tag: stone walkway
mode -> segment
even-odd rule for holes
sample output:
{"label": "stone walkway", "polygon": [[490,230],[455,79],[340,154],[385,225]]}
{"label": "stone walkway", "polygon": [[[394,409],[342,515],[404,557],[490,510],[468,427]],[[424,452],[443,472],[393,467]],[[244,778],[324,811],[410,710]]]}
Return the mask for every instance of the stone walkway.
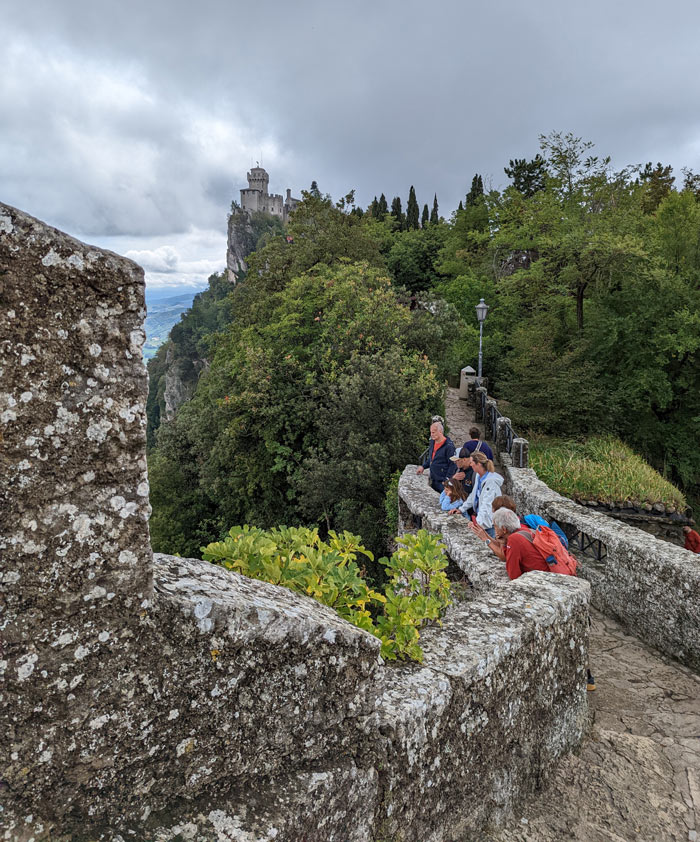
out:
{"label": "stone walkway", "polygon": [[[564,758],[546,788],[507,827],[483,836],[478,842],[654,842],[700,842],[700,677],[643,644],[611,619],[593,611],[590,650],[591,667],[596,678],[597,690],[589,694],[592,726],[578,753]],[[465,440],[473,418],[470,407],[458,399],[457,390],[450,389],[445,403],[450,435],[457,445]]]}

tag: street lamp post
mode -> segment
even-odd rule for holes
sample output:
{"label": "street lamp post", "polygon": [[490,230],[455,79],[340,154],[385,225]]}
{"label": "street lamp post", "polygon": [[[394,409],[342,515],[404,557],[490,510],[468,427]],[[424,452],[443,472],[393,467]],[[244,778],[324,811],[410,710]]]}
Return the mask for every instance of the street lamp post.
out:
{"label": "street lamp post", "polygon": [[480,332],[479,337],[478,373],[477,377],[479,385],[481,385],[482,373],[482,349],[483,327],[489,308],[485,303],[483,298],[481,298],[479,304],[475,307],[479,324],[479,328]]}

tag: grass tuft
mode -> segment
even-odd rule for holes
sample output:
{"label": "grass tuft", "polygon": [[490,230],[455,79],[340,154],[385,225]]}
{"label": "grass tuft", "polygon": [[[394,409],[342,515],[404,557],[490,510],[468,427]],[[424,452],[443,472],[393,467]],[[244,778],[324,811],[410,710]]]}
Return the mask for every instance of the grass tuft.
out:
{"label": "grass tuft", "polygon": [[530,465],[550,488],[570,498],[623,505],[630,503],[660,503],[681,511],[686,508],[686,500],[683,494],[624,443],[612,436],[593,437],[583,443],[533,435],[530,440]]}

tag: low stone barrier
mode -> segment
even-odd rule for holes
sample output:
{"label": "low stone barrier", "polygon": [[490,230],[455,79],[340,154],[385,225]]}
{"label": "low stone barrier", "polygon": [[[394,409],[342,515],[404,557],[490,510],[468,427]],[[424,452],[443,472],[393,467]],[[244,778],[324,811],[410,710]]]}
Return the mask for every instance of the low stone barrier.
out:
{"label": "low stone barrier", "polygon": [[532,573],[511,584],[497,561],[458,523],[439,512],[436,494],[408,468],[400,485],[403,510],[444,534],[451,557],[473,581],[473,598],[451,606],[442,625],[423,632],[424,663],[385,666],[379,658],[380,642],[311,599],[201,562],[150,553],[145,434],[146,377],[142,361],[143,272],[132,262],[81,243],[12,208],[0,204],[0,272],[3,282],[0,316],[0,417],[3,427],[0,554],[3,636],[0,657],[0,778],[2,839],[11,842],[87,840],[275,840],[279,842],[362,842],[387,839],[419,842],[463,839],[503,817],[550,771],[557,758],[580,740],[586,723],[587,583]]}
{"label": "low stone barrier", "polygon": [[580,576],[591,583],[593,605],[618,620],[645,642],[693,669],[700,672],[700,563],[696,554],[654,537],[641,530],[577,504],[553,491],[530,469],[513,468],[506,464],[504,471],[509,491],[515,499],[519,512],[532,512],[561,525],[569,539],[571,548],[580,562]]}

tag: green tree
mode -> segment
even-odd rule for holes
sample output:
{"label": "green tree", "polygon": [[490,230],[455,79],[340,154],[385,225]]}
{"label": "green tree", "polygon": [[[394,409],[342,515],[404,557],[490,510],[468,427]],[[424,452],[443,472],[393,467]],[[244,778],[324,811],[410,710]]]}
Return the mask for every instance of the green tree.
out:
{"label": "green tree", "polygon": [[386,197],[382,192],[378,204],[378,217],[381,221],[385,217],[388,212],[388,207]]}
{"label": "green tree", "polygon": [[445,233],[440,227],[428,226],[427,228],[403,232],[395,236],[393,244],[386,257],[386,263],[396,284],[405,287],[413,292],[426,290],[434,284],[438,277],[436,266],[438,256],[445,242]]}
{"label": "green tree", "polygon": [[465,202],[465,206],[468,207],[476,205],[482,201],[484,195],[483,182],[481,175],[475,174],[473,178],[470,190],[467,194]]}
{"label": "green tree", "polygon": [[436,194],[434,194],[434,200],[431,214],[430,219],[431,224],[436,224],[439,222],[439,218],[438,203]]}
{"label": "green tree", "polygon": [[639,173],[638,183],[644,185],[642,200],[642,209],[647,213],[653,213],[658,207],[661,202],[672,190],[675,179],[672,174],[672,169],[670,165],[664,166],[658,162],[655,168],[650,161],[645,166]]}
{"label": "green tree", "polygon": [[[384,490],[389,476],[421,451],[426,425],[441,403],[441,377],[429,360],[442,358],[446,340],[443,325],[426,310],[411,311],[401,300],[384,271],[372,229],[385,223],[360,220],[333,207],[330,200],[306,195],[290,223],[294,244],[274,241],[252,257],[246,281],[235,288],[232,301],[235,322],[217,340],[211,365],[200,378],[194,398],[182,407],[174,421],[162,427],[153,460],[157,507],[153,521],[153,546],[173,552],[191,551],[197,541],[211,540],[232,523],[249,522],[265,527],[279,523],[300,524],[319,514],[311,488],[320,475],[316,459],[329,471],[328,455],[345,450],[358,465],[363,457],[370,468],[361,478],[348,475],[343,483],[326,485],[324,521],[326,527],[356,520],[367,533],[373,549],[382,550]],[[178,513],[178,503],[186,489],[188,510]],[[353,256],[363,254],[366,258],[352,263]],[[397,405],[389,393],[402,396]]]}
{"label": "green tree", "polygon": [[530,162],[525,159],[510,159],[508,167],[504,168],[505,175],[513,181],[513,187],[526,197],[531,197],[537,192],[545,188],[547,173],[546,162],[539,153]]}
{"label": "green tree", "polygon": [[429,223],[429,212],[427,202],[423,208],[421,219],[421,227],[426,228]]}
{"label": "green tree", "polygon": [[401,199],[397,196],[392,200],[391,213],[392,216],[395,221],[396,230],[400,231],[405,230],[405,217],[402,211]]}
{"label": "green tree", "polygon": [[419,228],[419,207],[417,201],[414,187],[411,184],[407,205],[405,226],[407,230],[415,230]]}

